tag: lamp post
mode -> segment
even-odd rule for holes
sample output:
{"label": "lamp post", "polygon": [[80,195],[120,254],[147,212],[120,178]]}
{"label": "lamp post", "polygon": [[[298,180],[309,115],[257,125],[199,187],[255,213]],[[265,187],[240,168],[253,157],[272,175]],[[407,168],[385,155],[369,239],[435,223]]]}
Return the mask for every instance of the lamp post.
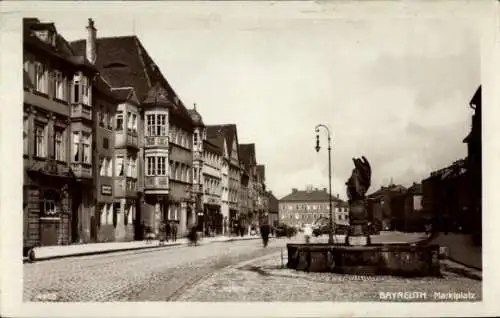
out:
{"label": "lamp post", "polygon": [[320,149],[319,140],[319,134],[320,128],[324,128],[326,130],[328,138],[328,154],[329,174],[329,213],[329,237],[328,244],[334,244],[333,233],[333,217],[332,198],[331,171],[332,171],[331,166],[331,136],[329,128],[325,125],[319,123],[315,128],[315,132],[317,133],[316,138],[316,146],[315,148],[318,153]]}

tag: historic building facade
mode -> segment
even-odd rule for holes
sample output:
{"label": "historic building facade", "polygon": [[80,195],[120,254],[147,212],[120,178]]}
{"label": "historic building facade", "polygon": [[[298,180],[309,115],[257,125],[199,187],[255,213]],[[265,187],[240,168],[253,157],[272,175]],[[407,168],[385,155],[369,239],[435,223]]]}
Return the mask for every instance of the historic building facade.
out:
{"label": "historic building facade", "polygon": [[[128,225],[131,217],[134,224],[135,238],[140,239],[146,231],[158,232],[161,221],[172,221],[178,223],[178,234],[183,236],[189,224],[195,221],[194,202],[191,189],[192,181],[192,141],[193,127],[190,116],[186,108],[162,74],[160,70],[136,36],[125,36],[121,37],[96,38],[96,66],[105,80],[114,91],[132,89],[135,96],[126,100],[137,103],[136,127],[138,148],[136,158],[134,147],[121,148],[118,152],[123,154],[123,169],[126,174],[127,154],[131,175],[125,177],[125,198],[121,197],[115,206],[116,218]],[[134,124],[134,104],[123,109],[123,125]],[[79,40],[71,44],[74,52],[83,52],[85,48],[85,41]],[[133,189],[134,178],[132,174],[135,157],[136,183],[137,194],[126,188]],[[132,133],[129,141],[135,140]],[[115,173],[120,165],[115,164]],[[124,182],[117,178],[116,183]],[[127,116],[130,108],[130,117]]]}
{"label": "historic building facade", "polygon": [[[309,186],[304,190],[292,189],[293,192],[279,200],[279,222],[293,226],[302,226],[305,224],[312,224],[323,218],[329,218],[329,195],[326,188],[322,190]],[[332,203],[334,222],[337,224],[349,225],[349,213],[348,204],[336,197],[332,197]]]}
{"label": "historic building facade", "polygon": [[23,19],[23,75],[24,93],[23,144],[24,182],[23,186],[24,244],[25,249],[40,245],[57,245],[90,240],[90,219],[93,207],[92,174],[93,165],[92,156],[93,119],[92,88],[96,72],[84,55],[75,57],[69,45],[57,31],[53,23],[43,23],[35,18]]}
{"label": "historic building facade", "polygon": [[257,195],[257,184],[258,180],[257,173],[257,165],[255,144],[252,143],[248,144],[240,144],[239,147],[240,160],[244,174],[241,182],[246,182],[246,187],[242,184],[242,189],[244,196],[246,199],[246,213],[242,213],[241,222],[247,229],[247,233],[252,226],[257,227],[258,226]]}
{"label": "historic building facade", "polygon": [[223,125],[219,125],[207,126],[207,134],[209,138],[216,138],[222,136],[225,138],[224,159],[222,170],[223,178],[223,191],[222,195],[224,205],[225,194],[225,173],[227,169],[227,200],[228,208],[227,212],[222,206],[223,226],[223,234],[235,233],[240,215],[239,214],[239,205],[240,193],[241,177],[240,162],[239,157],[237,129],[235,124],[227,124]]}
{"label": "historic building facade", "polygon": [[204,233],[211,235],[219,235],[223,233],[223,216],[221,212],[222,182],[222,167],[223,161],[222,152],[220,146],[225,142],[221,137],[219,141],[207,139],[203,141],[204,145],[203,158],[202,179],[203,187],[203,215],[202,222]]}

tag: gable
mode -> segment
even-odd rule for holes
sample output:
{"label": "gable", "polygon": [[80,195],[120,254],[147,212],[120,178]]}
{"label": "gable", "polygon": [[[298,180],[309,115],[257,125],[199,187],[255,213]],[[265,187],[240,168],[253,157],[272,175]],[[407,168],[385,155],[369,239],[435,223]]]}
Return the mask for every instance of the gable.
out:
{"label": "gable", "polygon": [[225,139],[224,137],[223,147],[224,145],[223,153],[223,157],[227,159],[229,159],[227,144],[226,143]]}
{"label": "gable", "polygon": [[232,148],[231,159],[233,159],[237,162],[239,162],[238,151],[237,143],[236,142],[236,138],[233,138],[233,143]]}

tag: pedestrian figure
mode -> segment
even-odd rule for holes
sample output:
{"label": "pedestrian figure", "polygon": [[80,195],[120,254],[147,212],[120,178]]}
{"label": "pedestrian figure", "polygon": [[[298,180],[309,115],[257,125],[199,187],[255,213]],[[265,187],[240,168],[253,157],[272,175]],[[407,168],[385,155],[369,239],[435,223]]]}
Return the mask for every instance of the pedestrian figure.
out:
{"label": "pedestrian figure", "polygon": [[166,242],[168,242],[171,235],[171,227],[170,222],[166,221],[165,224],[165,234]]}
{"label": "pedestrian figure", "polygon": [[264,247],[267,247],[269,238],[270,231],[270,227],[267,223],[263,223],[260,228],[260,232],[263,242]]}
{"label": "pedestrian figure", "polygon": [[174,220],[172,223],[171,231],[172,235],[172,241],[175,242],[176,242],[177,236],[177,224]]}

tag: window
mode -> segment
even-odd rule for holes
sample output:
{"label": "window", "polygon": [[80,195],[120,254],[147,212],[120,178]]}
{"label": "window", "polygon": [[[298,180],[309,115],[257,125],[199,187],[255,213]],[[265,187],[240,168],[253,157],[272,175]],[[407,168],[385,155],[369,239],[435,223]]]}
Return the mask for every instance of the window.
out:
{"label": "window", "polygon": [[132,115],[132,132],[135,134],[137,134],[137,116],[134,112]]}
{"label": "window", "polygon": [[197,147],[198,145],[198,138],[199,140],[198,136],[198,132],[195,132],[193,136],[193,146]]}
{"label": "window", "polygon": [[156,124],[156,135],[159,136],[166,136],[167,134],[166,132],[167,124],[166,122],[167,116],[163,114],[158,114]]}
{"label": "window", "polygon": [[127,157],[127,165],[126,169],[127,173],[126,172],[127,177],[133,177],[132,164],[133,158],[131,157]]}
{"label": "window", "polygon": [[124,176],[124,156],[122,155],[117,155],[116,158],[116,176]]}
{"label": "window", "polygon": [[109,138],[103,137],[103,147],[104,149],[108,149],[109,147]]}
{"label": "window", "polygon": [[160,176],[166,176],[166,157],[164,156],[160,156],[158,157],[157,158],[157,175]]}
{"label": "window", "polygon": [[148,176],[152,176],[154,175],[155,167],[155,157],[151,156],[147,157],[146,158],[146,175]]}
{"label": "window", "polygon": [[147,136],[154,136],[155,124],[155,115],[153,114],[148,114],[146,117],[146,121],[147,133],[146,131]]}
{"label": "window", "polygon": [[43,64],[39,62],[35,62],[34,64],[35,68],[35,89],[39,92],[43,93],[47,93],[46,87],[47,85],[46,84],[45,69]]}
{"label": "window", "polygon": [[91,155],[91,137],[89,133],[82,133],[83,154],[83,162],[89,164],[93,163],[92,162]]}
{"label": "window", "polygon": [[63,76],[62,72],[56,70],[55,72],[54,70],[54,97],[60,100],[65,100],[64,91],[64,85]]}
{"label": "window", "polygon": [[80,74],[75,74],[72,85],[73,86],[72,95],[72,103],[80,103],[82,99],[81,94],[81,87],[80,89],[81,82],[81,78]]}
{"label": "window", "polygon": [[36,157],[45,158],[46,156],[46,139],[45,130],[46,126],[42,124],[36,124],[35,127],[34,150],[34,152]]}
{"label": "window", "polygon": [[108,158],[107,161],[107,173],[106,175],[110,177],[114,176],[113,175],[113,162],[112,158]]}
{"label": "window", "polygon": [[29,128],[29,119],[26,115],[23,119],[23,154],[28,154],[29,152],[29,134],[28,136]]}
{"label": "window", "polygon": [[72,151],[73,149],[72,157],[74,162],[79,162],[80,160],[80,137],[79,132],[73,132],[73,138]]}
{"label": "window", "polygon": [[107,124],[107,128],[110,130],[112,130],[113,126],[113,114],[112,116],[111,112],[107,111],[105,113],[106,118],[105,121]]}
{"label": "window", "polygon": [[105,125],[107,121],[107,115],[104,107],[100,107],[98,108],[99,124],[101,127],[105,127]]}
{"label": "window", "polygon": [[100,158],[99,162],[99,166],[100,176],[106,176],[107,170],[107,158]]}
{"label": "window", "polygon": [[64,139],[63,137],[64,133],[62,129],[55,129],[54,140],[54,150],[55,160],[60,161],[66,161],[65,158],[65,154]]}
{"label": "window", "polygon": [[116,131],[122,131],[123,129],[123,111],[117,111],[116,116]]}
{"label": "window", "polygon": [[51,216],[57,214],[56,203],[54,200],[44,200],[44,211],[45,215]]}
{"label": "window", "polygon": [[136,164],[137,159],[136,157],[132,157],[131,160],[131,175],[133,178],[137,178],[137,162]]}
{"label": "window", "polygon": [[131,131],[132,129],[132,116],[131,112],[127,112],[127,129]]}
{"label": "window", "polygon": [[81,87],[82,95],[82,102],[86,105],[91,105],[90,92],[90,85],[89,80],[87,77],[83,76],[81,77],[81,81],[82,89]]}

